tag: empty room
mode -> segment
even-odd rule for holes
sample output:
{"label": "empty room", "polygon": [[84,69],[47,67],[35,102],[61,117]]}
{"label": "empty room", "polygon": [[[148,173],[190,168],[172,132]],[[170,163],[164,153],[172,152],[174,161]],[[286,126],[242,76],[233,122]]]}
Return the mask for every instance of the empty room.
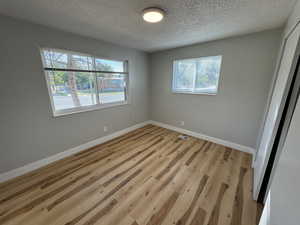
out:
{"label": "empty room", "polygon": [[281,225],[298,225],[300,220],[299,206],[300,198],[300,100],[300,1],[294,0],[83,0],[0,0],[0,7],[0,179],[0,224],[7,225]]}

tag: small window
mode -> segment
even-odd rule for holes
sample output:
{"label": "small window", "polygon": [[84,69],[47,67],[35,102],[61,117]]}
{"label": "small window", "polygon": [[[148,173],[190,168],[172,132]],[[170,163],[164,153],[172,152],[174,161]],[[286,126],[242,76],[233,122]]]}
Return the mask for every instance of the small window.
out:
{"label": "small window", "polygon": [[103,59],[80,53],[76,53],[63,50],[51,49],[42,49],[41,51],[47,83],[53,110],[55,116],[84,111],[123,104],[127,104],[127,86],[128,76],[127,61],[120,61]]}
{"label": "small window", "polygon": [[221,66],[222,56],[211,56],[209,57],[205,57],[189,59],[178,60],[174,61],[173,66],[173,81],[172,88],[173,92],[180,93],[205,94],[217,94]]}

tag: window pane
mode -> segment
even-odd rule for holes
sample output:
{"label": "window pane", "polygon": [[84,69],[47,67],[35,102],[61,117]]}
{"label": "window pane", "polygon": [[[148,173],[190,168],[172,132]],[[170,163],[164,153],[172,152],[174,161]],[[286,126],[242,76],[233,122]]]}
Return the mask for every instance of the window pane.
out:
{"label": "window pane", "polygon": [[213,56],[211,57],[205,57],[193,59],[189,59],[181,60],[174,61],[173,82],[173,90],[180,92],[205,93],[213,93],[211,94],[217,93],[219,76],[220,74],[222,56]]}
{"label": "window pane", "polygon": [[100,103],[111,103],[125,101],[126,97],[125,96],[126,80],[126,76],[123,74],[98,74],[97,77],[98,86],[99,90],[99,95]]}
{"label": "window pane", "polygon": [[44,59],[45,63],[45,67],[55,68],[66,69],[73,69],[88,70],[92,70],[94,69],[93,65],[93,61],[92,57],[86,55],[82,55],[75,53],[63,51],[55,50],[43,50]]}
{"label": "window pane", "polygon": [[216,93],[218,84],[219,77],[221,65],[221,56],[215,56],[213,57],[206,57],[196,61],[197,74],[196,76],[195,91],[197,92],[201,92],[201,91],[209,93]]}
{"label": "window pane", "polygon": [[124,69],[124,62],[122,61],[117,61],[102,59],[96,58],[95,61],[96,66],[96,70],[100,71],[104,71],[121,72],[125,72]]}
{"label": "window pane", "polygon": [[57,68],[67,68],[67,55],[66,53],[58,52],[50,50],[44,50],[42,51],[44,58],[44,67]]}
{"label": "window pane", "polygon": [[50,88],[53,99],[54,106],[56,110],[68,109],[77,107],[93,105],[97,103],[96,101],[95,86],[94,77],[92,73],[80,72],[72,72],[56,71],[52,72],[51,70],[47,72],[49,82],[50,84]]}
{"label": "window pane", "polygon": [[180,90],[185,91],[183,90],[188,90],[192,91],[194,87],[194,81],[196,73],[196,66],[195,61],[194,59],[191,59],[187,60],[175,61],[174,70],[175,74],[174,81],[174,87],[176,90]]}
{"label": "window pane", "polygon": [[69,61],[68,68],[84,70],[94,70],[93,64],[92,63],[93,59],[91,57],[87,56],[80,55],[74,54],[68,54],[69,58]]}

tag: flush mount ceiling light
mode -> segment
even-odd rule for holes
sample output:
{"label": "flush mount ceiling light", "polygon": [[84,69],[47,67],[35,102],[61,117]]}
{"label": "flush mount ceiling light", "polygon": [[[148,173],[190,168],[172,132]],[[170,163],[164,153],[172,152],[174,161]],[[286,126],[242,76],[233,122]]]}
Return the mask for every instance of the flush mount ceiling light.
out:
{"label": "flush mount ceiling light", "polygon": [[151,23],[155,23],[159,22],[164,18],[165,12],[164,10],[156,7],[149,7],[151,8],[147,8],[143,10],[143,19],[147,22]]}

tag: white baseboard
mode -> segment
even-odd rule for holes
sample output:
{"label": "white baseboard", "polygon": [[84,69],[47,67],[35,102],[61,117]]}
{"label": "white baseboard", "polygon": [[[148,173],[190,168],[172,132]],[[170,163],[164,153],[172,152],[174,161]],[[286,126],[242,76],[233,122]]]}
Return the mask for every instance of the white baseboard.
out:
{"label": "white baseboard", "polygon": [[3,182],[22,175],[29,172],[47,165],[51,163],[64,158],[70,156],[79,152],[95,146],[103,143],[120,136],[125,134],[129,132],[142,127],[148,124],[150,124],[150,121],[147,121],[140,123],[122,130],[113,133],[108,135],[94,140],[78,146],[67,150],[49,157],[39,160],[21,167],[12,170],[4,173],[0,174],[0,182]]}
{"label": "white baseboard", "polygon": [[135,125],[100,138],[94,140],[78,146],[67,150],[57,154],[37,161],[1,174],[0,175],[0,183],[22,175],[29,172],[47,165],[51,163],[64,158],[70,156],[79,152],[100,144],[125,134],[129,132],[142,127],[148,124],[152,124],[182,133],[198,138],[213,142],[219,144],[241,151],[249,153],[254,155],[255,151],[253,148],[241,145],[213,137],[198,133],[188,130],[169,125],[164,123],[149,120]]}
{"label": "white baseboard", "polygon": [[173,130],[191,136],[201,139],[202,139],[228,147],[244,152],[252,154],[254,156],[256,150],[250,147],[238,144],[228,141],[213,137],[203,134],[195,132],[181,128],[177,127],[167,124],[155,121],[150,121],[151,124],[166,128],[167,129]]}

